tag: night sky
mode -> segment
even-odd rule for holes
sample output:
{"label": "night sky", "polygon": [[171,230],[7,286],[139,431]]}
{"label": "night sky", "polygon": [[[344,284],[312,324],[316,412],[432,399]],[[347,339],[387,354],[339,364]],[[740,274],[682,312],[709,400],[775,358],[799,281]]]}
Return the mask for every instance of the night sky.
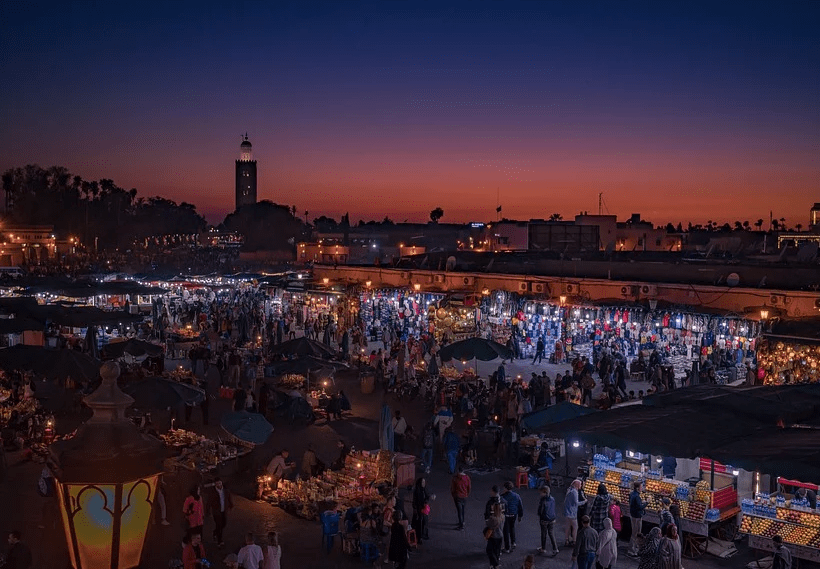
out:
{"label": "night sky", "polygon": [[259,197],[309,210],[310,216],[351,214],[351,221],[389,216],[396,221],[424,221],[436,205],[445,209],[444,221],[494,220],[498,190],[505,217],[526,219],[596,210],[601,191],[608,211],[622,218],[636,211],[655,223],[751,220],[775,215],[807,226],[809,206],[820,198],[820,2],[511,2],[163,2],[38,2],[3,0],[0,4],[0,121],[0,170],[29,163],[64,166],[87,179],[111,178],[120,186],[193,203],[214,223],[233,209],[234,169],[242,133],[248,132],[259,167]]}

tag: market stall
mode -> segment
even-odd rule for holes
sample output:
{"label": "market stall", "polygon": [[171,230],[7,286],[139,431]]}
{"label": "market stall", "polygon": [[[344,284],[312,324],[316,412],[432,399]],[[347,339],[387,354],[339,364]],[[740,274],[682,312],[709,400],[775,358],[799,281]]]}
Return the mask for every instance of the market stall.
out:
{"label": "market stall", "polygon": [[[749,535],[749,544],[753,549],[770,552],[775,549],[772,539],[776,534],[782,537],[785,547],[790,549],[794,557],[820,563],[820,510],[812,507],[810,501],[795,494],[756,492],[753,498],[745,499],[741,502],[742,518],[739,532]],[[778,477],[778,485],[782,487],[803,488],[814,493],[816,502],[817,485]]]}
{"label": "market stall", "polygon": [[774,322],[769,330],[764,331],[764,337],[760,342],[758,348],[758,382],[771,385],[799,383],[820,383],[820,318],[806,318],[787,321]]}
{"label": "market stall", "polygon": [[672,504],[680,507],[683,555],[690,558],[699,557],[707,551],[710,536],[718,535],[731,541],[736,531],[735,519],[739,512],[737,491],[731,477],[722,481],[715,487],[702,469],[708,465],[701,461],[701,476],[683,480],[665,477],[661,470],[653,470],[650,456],[628,450],[626,459],[621,451],[595,455],[588,477],[584,483],[584,491],[590,496],[595,496],[599,483],[604,483],[609,493],[614,496],[623,504],[629,504],[629,496],[634,482],[642,482],[642,500],[648,504],[643,520],[650,523],[659,524],[663,498],[668,498]]}
{"label": "market stall", "polygon": [[318,519],[321,512],[331,509],[343,512],[351,507],[358,507],[367,502],[379,499],[386,489],[395,486],[397,465],[401,462],[401,455],[387,451],[352,451],[345,459],[344,469],[338,470],[327,470],[318,476],[296,481],[280,480],[277,489],[270,488],[264,479],[259,482],[264,485],[262,496],[265,500],[296,516],[312,520]]}
{"label": "market stall", "polygon": [[[370,341],[382,341],[385,329],[397,330],[401,337],[411,336],[418,337],[432,330],[429,313],[430,309],[437,310],[437,306],[446,296],[441,294],[415,292],[399,289],[381,289],[363,292],[358,296],[359,306],[358,314],[365,327],[365,332]],[[442,324],[444,324],[447,314],[443,313]],[[451,315],[450,326],[454,324]]]}
{"label": "market stall", "polygon": [[171,468],[179,468],[198,472],[203,475],[226,477],[244,469],[241,459],[249,455],[254,445],[244,444],[232,437],[228,440],[214,440],[190,431],[179,429],[173,429],[160,436],[161,440],[165,443],[169,457],[165,463]]}

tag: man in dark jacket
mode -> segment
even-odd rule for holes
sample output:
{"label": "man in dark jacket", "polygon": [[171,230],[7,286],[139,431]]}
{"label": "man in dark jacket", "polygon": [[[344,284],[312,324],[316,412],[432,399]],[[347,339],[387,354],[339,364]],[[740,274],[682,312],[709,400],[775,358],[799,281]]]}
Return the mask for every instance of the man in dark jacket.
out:
{"label": "man in dark jacket", "polygon": [[223,531],[227,522],[227,514],[233,507],[232,496],[230,492],[224,485],[221,479],[217,477],[214,482],[213,487],[209,489],[207,496],[206,508],[212,513],[215,525],[213,536],[215,541],[220,547],[224,547],[223,536]]}
{"label": "man in dark jacket", "polygon": [[628,556],[635,557],[638,555],[638,550],[639,544],[637,535],[641,533],[642,529],[642,519],[647,505],[643,500],[640,493],[641,487],[641,482],[634,482],[632,491],[629,497],[629,510],[631,521],[631,535],[628,552]]}
{"label": "man in dark jacket", "polygon": [[6,564],[2,566],[5,569],[30,569],[32,565],[32,555],[30,550],[26,545],[21,542],[21,536],[20,532],[15,530],[9,533],[8,538],[8,542],[9,546],[6,557]]}
{"label": "man in dark jacket", "polygon": [[590,517],[585,515],[582,519],[582,528],[580,531],[573,550],[572,559],[573,563],[577,560],[578,569],[593,569],[598,545],[598,533],[590,527]]}
{"label": "man in dark jacket", "polygon": [[500,499],[500,493],[499,489],[497,485],[493,485],[491,489],[491,495],[487,502],[485,506],[484,517],[485,521],[492,516],[492,509],[493,505],[497,504],[501,504],[503,513],[505,503]]}
{"label": "man in dark jacket", "polygon": [[555,501],[551,494],[549,485],[541,488],[541,496],[538,508],[538,512],[541,534],[541,545],[538,549],[538,553],[546,554],[546,540],[548,535],[552,546],[552,556],[555,557],[558,553],[558,549],[554,533],[554,527],[556,519],[555,508]]}
{"label": "man in dark jacket", "polygon": [[507,481],[504,485],[504,491],[501,495],[501,499],[504,504],[505,520],[503,531],[504,545],[504,552],[508,553],[517,546],[516,541],[515,527],[516,519],[520,522],[523,517],[523,503],[519,495],[513,491],[513,485],[511,481]]}

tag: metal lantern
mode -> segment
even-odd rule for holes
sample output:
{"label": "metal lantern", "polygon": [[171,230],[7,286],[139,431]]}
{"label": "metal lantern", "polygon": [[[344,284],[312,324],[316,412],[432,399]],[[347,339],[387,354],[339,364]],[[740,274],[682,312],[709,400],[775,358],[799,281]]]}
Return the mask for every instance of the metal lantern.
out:
{"label": "metal lantern", "polygon": [[117,363],[107,362],[101,368],[102,384],[95,392],[85,398],[85,402],[95,413],[78,431],[74,438],[54,443],[50,448],[50,460],[54,469],[62,517],[72,565],[76,569],[132,569],[140,565],[143,548],[161,473],[164,448],[161,442],[153,437],[140,433],[135,424],[125,417],[125,411],[134,401],[116,386],[120,371]]}

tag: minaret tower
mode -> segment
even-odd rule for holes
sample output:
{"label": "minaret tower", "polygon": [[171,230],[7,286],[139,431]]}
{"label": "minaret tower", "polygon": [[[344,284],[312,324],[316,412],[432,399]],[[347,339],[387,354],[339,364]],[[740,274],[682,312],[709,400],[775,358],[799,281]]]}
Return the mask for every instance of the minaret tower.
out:
{"label": "minaret tower", "polygon": [[240,159],[236,161],[236,193],[235,198],[237,211],[244,206],[257,203],[257,165],[256,161],[252,159],[252,146],[246,133],[240,146],[241,153]]}

